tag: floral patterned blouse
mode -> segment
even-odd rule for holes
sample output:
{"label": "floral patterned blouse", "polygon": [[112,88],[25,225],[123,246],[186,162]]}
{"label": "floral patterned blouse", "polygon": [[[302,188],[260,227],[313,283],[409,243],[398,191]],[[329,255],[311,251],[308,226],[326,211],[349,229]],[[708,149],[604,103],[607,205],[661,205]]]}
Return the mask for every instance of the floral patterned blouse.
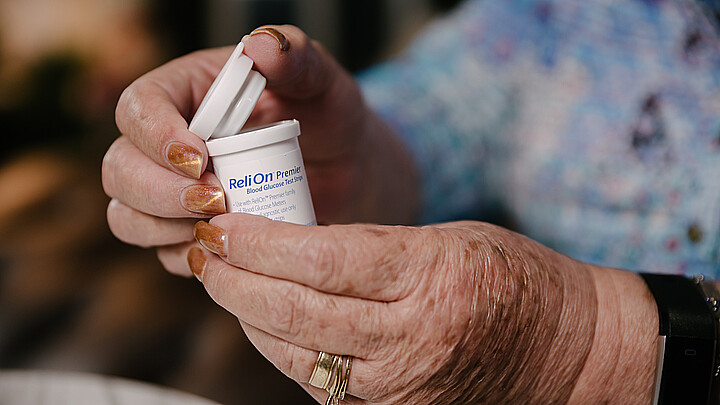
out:
{"label": "floral patterned blouse", "polygon": [[367,101],[401,136],[416,161],[422,177],[422,223],[465,218],[488,220],[508,226],[552,248],[583,261],[641,271],[719,276],[720,268],[720,36],[717,28],[718,0],[468,0],[451,13],[431,23],[402,55],[358,75]]}

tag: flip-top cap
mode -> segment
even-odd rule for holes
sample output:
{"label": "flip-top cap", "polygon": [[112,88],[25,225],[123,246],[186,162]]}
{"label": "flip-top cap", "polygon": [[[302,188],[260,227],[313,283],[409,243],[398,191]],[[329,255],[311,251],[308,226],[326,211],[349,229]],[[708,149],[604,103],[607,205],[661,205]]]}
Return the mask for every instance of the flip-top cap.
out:
{"label": "flip-top cap", "polygon": [[257,103],[260,96],[266,85],[266,79],[256,71],[251,70],[253,62],[250,58],[243,54],[244,45],[241,41],[235,49],[210,87],[193,118],[189,126],[190,131],[205,140],[234,135],[240,131]]}
{"label": "flip-top cap", "polygon": [[243,131],[236,135],[219,139],[211,139],[206,143],[210,157],[219,156],[248,150],[288,140],[299,136],[301,132],[299,122],[295,119],[282,121],[268,125]]}

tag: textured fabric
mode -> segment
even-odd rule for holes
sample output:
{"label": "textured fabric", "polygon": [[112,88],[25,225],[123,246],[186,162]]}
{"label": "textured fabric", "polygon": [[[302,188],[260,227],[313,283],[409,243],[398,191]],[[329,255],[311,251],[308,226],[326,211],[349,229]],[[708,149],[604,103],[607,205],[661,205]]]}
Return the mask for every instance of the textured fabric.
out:
{"label": "textured fabric", "polygon": [[480,0],[467,2],[429,26],[403,54],[358,76],[368,103],[403,137],[422,175],[422,222],[467,218],[497,220],[548,246],[583,261],[635,270],[716,276],[720,269],[720,46],[713,13],[708,11],[714,2],[655,0]]}

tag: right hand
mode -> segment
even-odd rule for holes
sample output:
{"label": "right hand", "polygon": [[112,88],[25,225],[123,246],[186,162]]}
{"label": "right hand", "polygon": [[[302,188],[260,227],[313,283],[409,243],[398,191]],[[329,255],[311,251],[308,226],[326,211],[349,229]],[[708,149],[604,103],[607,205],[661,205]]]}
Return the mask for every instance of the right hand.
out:
{"label": "right hand", "polygon": [[[354,79],[320,45],[309,39],[295,26],[276,26],[257,31],[244,39],[246,53],[255,63],[255,68],[268,79],[268,85],[246,127],[256,126],[292,118],[300,120],[303,133],[300,140],[318,222],[357,222],[401,223],[414,221],[417,204],[417,188],[414,169],[406,152],[390,131],[365,105]],[[117,125],[122,134],[109,149],[103,161],[103,187],[112,200],[108,208],[108,222],[113,233],[122,241],[142,246],[160,246],[159,256],[168,271],[190,275],[184,255],[193,244],[192,227],[196,221],[226,211],[220,183],[213,173],[204,171],[209,163],[204,141],[188,131],[188,122],[212,82],[233,49],[229,47],[196,52],[172,61],[144,75],[129,86],[119,100],[116,112]]]}

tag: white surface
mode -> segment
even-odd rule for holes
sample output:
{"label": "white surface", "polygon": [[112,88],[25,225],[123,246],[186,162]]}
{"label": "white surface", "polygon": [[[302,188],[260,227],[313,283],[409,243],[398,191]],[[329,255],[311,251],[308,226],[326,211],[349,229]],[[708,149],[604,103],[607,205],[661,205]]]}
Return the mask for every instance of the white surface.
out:
{"label": "white surface", "polygon": [[215,139],[211,139],[206,142],[209,154],[212,157],[224,155],[261,147],[294,138],[300,135],[300,128],[298,120],[286,120],[259,128],[248,130],[232,136]]}
{"label": "white surface", "polygon": [[224,117],[212,133],[211,139],[225,137],[234,135],[240,132],[258,102],[261,95],[266,85],[267,81],[260,73],[251,70],[248,75],[243,86],[238,92]]}
{"label": "white surface", "polygon": [[148,384],[123,379],[90,374],[86,374],[55,371],[0,371],[0,404],[6,405],[219,405],[214,402],[195,396],[174,390]]}
{"label": "white surface", "polygon": [[220,124],[240,91],[243,87],[253,65],[253,61],[241,53],[244,49],[244,44],[240,42],[210,87],[189,126],[190,131],[205,140],[209,139]]}
{"label": "white surface", "polygon": [[305,225],[316,225],[316,221],[305,170],[297,138],[293,136],[284,141],[220,156],[213,156],[214,170],[225,191],[228,212],[238,212],[265,216],[273,220]]}

